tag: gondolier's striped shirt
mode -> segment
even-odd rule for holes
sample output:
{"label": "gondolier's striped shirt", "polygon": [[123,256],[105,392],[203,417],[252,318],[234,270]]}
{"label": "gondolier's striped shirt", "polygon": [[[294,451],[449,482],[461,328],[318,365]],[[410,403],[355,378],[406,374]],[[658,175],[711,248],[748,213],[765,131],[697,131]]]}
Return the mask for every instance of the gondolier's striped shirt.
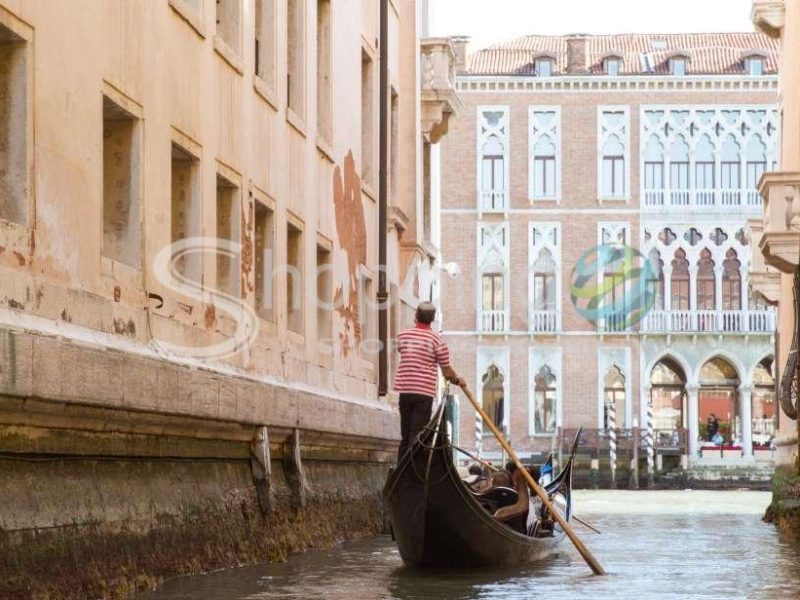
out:
{"label": "gondolier's striped shirt", "polygon": [[400,363],[397,369],[394,386],[395,392],[420,394],[432,397],[436,395],[438,372],[438,367],[448,367],[450,363],[450,355],[448,347],[438,334],[431,329],[430,325],[417,323],[414,328],[403,331],[398,335],[397,342],[400,355]]}

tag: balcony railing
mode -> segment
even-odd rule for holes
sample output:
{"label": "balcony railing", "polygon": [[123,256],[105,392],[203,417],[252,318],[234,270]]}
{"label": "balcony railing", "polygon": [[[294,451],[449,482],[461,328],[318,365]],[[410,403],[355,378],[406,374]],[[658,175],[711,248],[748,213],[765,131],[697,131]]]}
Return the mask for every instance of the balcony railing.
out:
{"label": "balcony railing", "polygon": [[484,190],[479,193],[480,212],[500,212],[506,210],[506,194],[505,190]]}
{"label": "balcony railing", "polygon": [[776,326],[776,316],[774,310],[764,310],[677,310],[673,311],[653,310],[646,315],[642,323],[641,330],[649,332],[676,333],[685,332],[740,333],[770,333],[774,331]]}
{"label": "balcony railing", "polygon": [[629,324],[628,315],[624,313],[620,313],[616,314],[610,314],[597,321],[597,326],[599,331],[608,332],[624,332],[629,330]]}
{"label": "balcony railing", "polygon": [[480,313],[480,330],[483,332],[505,332],[507,329],[507,313],[503,310],[482,310]]}
{"label": "balcony railing", "polygon": [[554,332],[559,330],[559,315],[558,311],[552,310],[531,310],[529,314],[529,327],[532,332]]}
{"label": "balcony railing", "polygon": [[643,195],[645,208],[659,209],[680,208],[686,207],[693,208],[708,208],[744,207],[753,210],[760,210],[762,206],[761,197],[757,190],[729,189],[645,189]]}
{"label": "balcony railing", "polygon": [[[653,438],[653,445],[656,452],[664,454],[684,454],[688,452],[688,430],[684,428],[661,429],[656,427]],[[592,429],[582,428],[578,440],[578,454],[597,456],[598,454],[607,455],[610,443],[609,429]],[[616,428],[616,442],[618,455],[630,453],[633,446],[634,430],[627,428]],[[560,446],[563,457],[568,454],[579,430],[569,428],[559,429],[557,442]],[[646,435],[646,428],[642,426],[639,430],[639,448],[642,453],[647,446]]]}

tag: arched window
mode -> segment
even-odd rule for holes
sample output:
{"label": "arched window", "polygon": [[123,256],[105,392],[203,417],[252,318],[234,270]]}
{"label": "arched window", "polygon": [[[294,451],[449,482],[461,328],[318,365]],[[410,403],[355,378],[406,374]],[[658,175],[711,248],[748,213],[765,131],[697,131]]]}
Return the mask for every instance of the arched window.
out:
{"label": "arched window", "polygon": [[775,435],[777,427],[777,414],[775,402],[775,384],[772,370],[774,362],[772,357],[767,357],[757,365],[754,374],[754,387],[752,395],[752,438],[754,447],[769,447]]}
{"label": "arched window", "polygon": [[755,190],[761,176],[766,169],[767,164],[766,147],[760,136],[757,134],[751,137],[747,146],[746,159],[746,185],[748,189]]}
{"label": "arched window", "polygon": [[706,247],[701,251],[698,266],[696,287],[697,299],[697,309],[702,310],[714,310],[716,306],[714,262],[710,251]]}
{"label": "arched window", "polygon": [[550,251],[545,247],[540,252],[538,257],[533,266],[534,276],[533,296],[534,310],[539,311],[552,311],[556,309],[556,264]]}
{"label": "arched window", "polygon": [[715,151],[714,146],[709,136],[704,134],[697,143],[695,150],[695,180],[694,185],[698,192],[698,203],[705,205],[713,204],[714,200],[715,174]]}
{"label": "arched window", "polygon": [[482,307],[484,311],[500,311],[504,310],[504,277],[502,273],[493,273],[489,272],[482,275]]}
{"label": "arched window", "polygon": [[625,150],[624,145],[616,135],[611,135],[606,140],[601,149],[602,155],[602,195],[606,197],[620,197],[625,195]]}
{"label": "arched window", "polygon": [[659,205],[663,204],[663,190],[665,186],[664,175],[664,147],[656,136],[652,135],[648,140],[645,147],[644,168],[644,184],[647,203]]}
{"label": "arched window", "polygon": [[614,247],[604,247],[604,250],[610,253],[607,259],[604,259],[605,266],[603,272],[603,287],[606,291],[603,298],[604,328],[608,331],[624,331],[628,324],[627,320],[629,307],[626,300],[626,278],[624,257],[625,253],[624,249],[615,244]]}
{"label": "arched window", "polygon": [[721,186],[723,190],[739,190],[741,186],[740,181],[740,147],[734,136],[729,134],[725,138],[722,145],[721,168]]}
{"label": "arched window", "polygon": [[556,196],[556,147],[548,135],[542,135],[533,147],[533,155],[534,198],[550,198]]}
{"label": "arched window", "polygon": [[689,264],[684,250],[679,248],[675,252],[672,262],[671,281],[671,310],[689,310],[689,294],[690,290],[689,281],[690,277],[689,272]]}
{"label": "arched window", "polygon": [[682,134],[678,134],[673,141],[670,150],[670,186],[673,191],[673,203],[683,204],[688,203],[689,175],[689,146]]}
{"label": "arched window", "polygon": [[741,285],[742,281],[740,272],[741,264],[738,258],[735,250],[731,248],[726,253],[726,257],[723,262],[722,291],[723,310],[741,310]]}
{"label": "arched window", "polygon": [[502,192],[505,188],[504,151],[504,145],[496,135],[491,135],[482,146],[482,188],[484,192]]}
{"label": "arched window", "polygon": [[555,433],[557,422],[557,405],[556,378],[549,366],[543,365],[534,378],[534,433],[540,434],[547,433]]}
{"label": "arched window", "polygon": [[625,410],[626,400],[625,377],[620,368],[616,366],[612,366],[606,373],[604,377],[604,410],[603,429],[609,429],[609,413],[613,407],[615,418],[616,428],[625,428],[626,417]]}
{"label": "arched window", "polygon": [[660,258],[660,253],[655,247],[649,252],[650,270],[650,278],[648,282],[648,293],[652,295],[653,301],[652,310],[663,310],[665,306],[664,301],[664,283],[663,262]]}
{"label": "arched window", "polygon": [[[504,400],[504,377],[497,366],[492,365],[488,367],[482,379],[483,383],[482,394],[482,407],[498,428],[503,429],[505,425]],[[483,435],[491,435],[491,432],[485,422],[483,428]]]}
{"label": "arched window", "polygon": [[686,399],[685,390],[686,376],[678,363],[667,357],[658,362],[653,368],[650,375],[650,401],[653,409],[654,421],[654,427],[660,444],[672,442],[672,436],[671,431],[685,427],[684,415],[686,414]]}
{"label": "arched window", "polygon": [[720,357],[715,357],[706,362],[700,370],[700,389],[698,399],[698,406],[699,428],[702,439],[709,443],[715,443],[715,433],[719,433],[723,443],[730,444],[738,443],[741,438],[741,425],[739,417],[739,396],[738,392],[739,378],[735,368],[726,360]]}

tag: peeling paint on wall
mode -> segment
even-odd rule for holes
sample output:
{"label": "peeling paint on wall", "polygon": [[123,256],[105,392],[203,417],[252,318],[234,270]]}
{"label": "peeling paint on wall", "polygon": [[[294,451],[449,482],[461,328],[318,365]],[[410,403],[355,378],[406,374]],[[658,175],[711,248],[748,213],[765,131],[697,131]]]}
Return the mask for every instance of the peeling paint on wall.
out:
{"label": "peeling paint on wall", "polygon": [[241,220],[243,224],[242,250],[241,253],[241,282],[242,298],[245,298],[254,291],[254,278],[252,275],[254,260],[254,247],[251,233],[254,229],[253,224],[255,207],[252,198],[246,204],[242,202],[242,211]]}
{"label": "peeling paint on wall", "polygon": [[216,321],[215,306],[212,304],[208,304],[206,308],[204,316],[206,329],[210,330],[214,328]]}
{"label": "peeling paint on wall", "polygon": [[343,285],[337,288],[334,295],[334,307],[344,321],[342,329],[339,333],[342,356],[348,356],[354,344],[361,343],[361,333],[358,310],[359,264],[366,264],[367,232],[361,194],[361,183],[356,167],[352,151],[345,156],[343,173],[337,164],[333,174],[333,197],[335,212],[336,229],[341,249],[346,252],[349,288],[346,299]]}

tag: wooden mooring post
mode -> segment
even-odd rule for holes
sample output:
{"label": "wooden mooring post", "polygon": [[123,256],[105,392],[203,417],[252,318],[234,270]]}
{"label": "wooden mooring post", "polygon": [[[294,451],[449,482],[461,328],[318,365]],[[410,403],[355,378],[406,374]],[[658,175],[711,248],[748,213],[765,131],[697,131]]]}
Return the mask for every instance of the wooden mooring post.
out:
{"label": "wooden mooring post", "polygon": [[611,487],[616,488],[616,466],[617,454],[616,421],[615,406],[613,402],[608,405],[607,421],[607,425],[609,437],[609,463],[611,475]]}
{"label": "wooden mooring post", "polygon": [[654,474],[655,462],[654,458],[655,452],[654,423],[654,416],[652,404],[648,404],[646,413],[647,417],[645,443],[646,441],[647,462],[648,488],[654,488]]}
{"label": "wooden mooring post", "polygon": [[638,420],[634,418],[632,432],[632,452],[630,468],[629,487],[631,489],[639,489],[639,458],[640,430]]}

